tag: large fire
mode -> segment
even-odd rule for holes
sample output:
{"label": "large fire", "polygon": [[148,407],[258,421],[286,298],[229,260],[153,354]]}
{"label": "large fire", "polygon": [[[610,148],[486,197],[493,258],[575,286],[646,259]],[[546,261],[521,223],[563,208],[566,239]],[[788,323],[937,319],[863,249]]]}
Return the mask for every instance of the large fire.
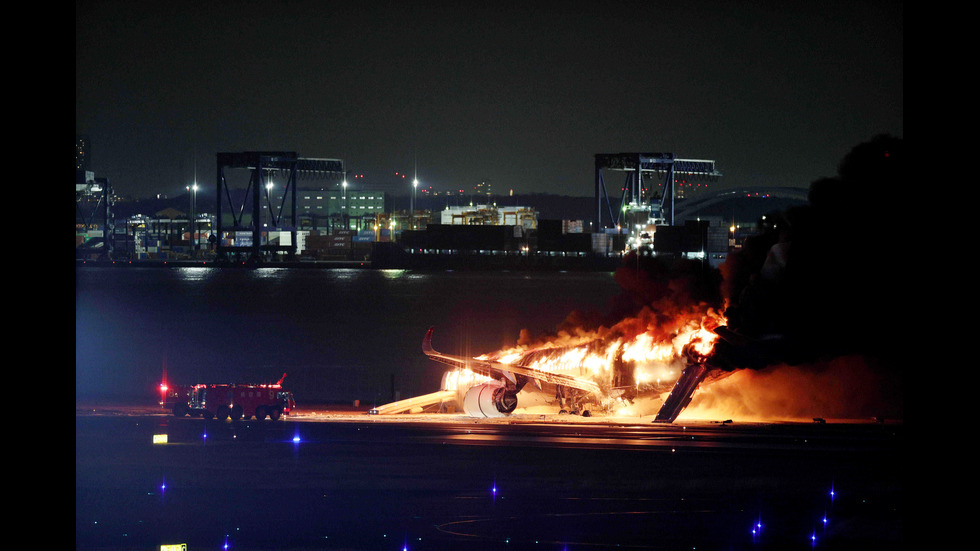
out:
{"label": "large fire", "polygon": [[[551,336],[532,338],[524,331],[517,345],[481,356],[476,359],[519,365],[526,368],[592,380],[611,398],[603,405],[606,412],[614,415],[645,416],[657,414],[685,368],[693,362],[709,362],[719,337],[714,329],[726,324],[726,318],[712,307],[693,305],[683,309],[645,308],[638,314],[611,325],[588,329],[572,323]],[[819,417],[849,419],[867,418],[887,409],[883,394],[891,382],[859,355],[803,365],[772,365],[764,369],[740,368],[731,371],[711,369],[680,416],[687,420],[710,420],[731,419],[750,422],[809,421]],[[441,389],[464,391],[473,386],[490,382],[491,378],[462,369],[446,372]]]}
{"label": "large fire", "polygon": [[[701,305],[665,314],[663,310],[645,308],[637,315],[610,326],[589,330],[579,328],[563,330],[552,336],[533,340],[524,335],[521,344],[493,353],[483,355],[476,359],[513,364],[549,373],[557,373],[591,380],[611,394],[628,388],[630,397],[659,396],[671,389],[692,356],[709,357],[718,337],[713,330],[726,322],[724,317],[714,309]],[[624,403],[616,410],[622,413],[647,413],[629,410],[629,403]]]}
{"label": "large fire", "polygon": [[[629,400],[618,399],[606,404],[608,413],[616,415],[641,416],[655,415],[689,362],[710,359],[719,336],[713,330],[726,323],[725,317],[710,307],[691,307],[670,313],[646,308],[638,315],[609,326],[588,330],[579,327],[566,329],[548,337],[532,339],[523,333],[520,344],[476,358],[483,360],[515,364],[542,371],[590,379],[611,396],[622,396],[615,391],[630,388]],[[682,419],[707,420],[729,419],[754,422],[788,420],[809,421],[816,417],[839,418],[866,418],[882,408],[878,395],[867,391],[887,384],[859,356],[800,366],[776,365],[761,370],[748,368],[731,371],[713,370],[698,387],[689,406],[683,410]],[[462,390],[493,380],[464,369],[446,372],[443,381],[442,390]]]}
{"label": "large fire", "polygon": [[875,366],[874,362],[863,356],[853,355],[828,359],[800,365],[777,364],[760,369],[738,369],[731,371],[714,371],[703,381],[688,407],[683,411],[683,418],[690,420],[717,420],[732,419],[745,422],[779,422],[783,421],[810,422],[817,419],[858,421],[897,415],[889,397],[895,392],[897,381]]}

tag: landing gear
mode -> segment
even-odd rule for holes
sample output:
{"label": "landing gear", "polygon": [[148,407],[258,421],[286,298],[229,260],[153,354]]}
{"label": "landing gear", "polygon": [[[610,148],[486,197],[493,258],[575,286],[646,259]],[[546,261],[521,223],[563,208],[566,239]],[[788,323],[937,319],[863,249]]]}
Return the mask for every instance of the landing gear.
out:
{"label": "landing gear", "polygon": [[560,406],[559,414],[566,414],[581,415],[585,417],[590,417],[591,413],[585,406],[591,402],[590,395],[576,389],[570,389],[559,386],[556,392],[556,399]]}

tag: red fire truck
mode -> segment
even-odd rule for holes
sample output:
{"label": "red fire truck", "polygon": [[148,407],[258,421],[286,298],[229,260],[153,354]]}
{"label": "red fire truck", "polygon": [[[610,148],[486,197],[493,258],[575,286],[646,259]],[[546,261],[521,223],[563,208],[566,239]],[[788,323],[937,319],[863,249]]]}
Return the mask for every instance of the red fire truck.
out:
{"label": "red fire truck", "polygon": [[255,418],[261,420],[267,417],[277,421],[283,414],[288,415],[295,405],[292,393],[281,387],[285,374],[278,382],[270,384],[199,384],[186,387],[179,387],[175,390],[166,392],[174,396],[171,409],[176,416],[202,416],[209,419],[216,418],[220,420],[230,419],[235,420]]}

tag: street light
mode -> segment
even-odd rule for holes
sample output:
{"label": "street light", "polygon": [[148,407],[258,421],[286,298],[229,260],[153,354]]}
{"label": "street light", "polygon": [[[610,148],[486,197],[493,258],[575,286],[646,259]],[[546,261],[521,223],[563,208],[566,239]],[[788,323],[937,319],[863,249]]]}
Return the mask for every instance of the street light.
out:
{"label": "street light", "polygon": [[346,192],[348,184],[346,178],[342,181],[343,195],[341,209],[341,214],[344,225],[345,230],[349,229],[349,220],[347,217],[348,213],[346,196]]}
{"label": "street light", "polygon": [[195,238],[196,222],[196,195],[198,188],[197,182],[185,188],[189,192],[190,212],[189,220],[190,224],[190,239],[194,245],[192,247],[196,252],[197,248],[197,239]]}
{"label": "street light", "polygon": [[266,197],[270,215],[269,219],[275,226],[275,221],[273,213],[272,204],[271,191],[273,187],[273,183],[271,176],[266,185]]}
{"label": "street light", "polygon": [[415,216],[415,205],[416,193],[419,182],[416,176],[413,181],[412,201],[410,217],[410,228],[414,230],[415,228],[414,218]]}

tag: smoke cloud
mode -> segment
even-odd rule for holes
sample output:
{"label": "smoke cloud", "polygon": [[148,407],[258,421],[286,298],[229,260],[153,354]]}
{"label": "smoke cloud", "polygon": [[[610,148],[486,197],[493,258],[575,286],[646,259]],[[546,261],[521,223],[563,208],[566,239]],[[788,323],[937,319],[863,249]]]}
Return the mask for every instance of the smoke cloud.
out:
{"label": "smoke cloud", "polygon": [[623,339],[628,340],[644,333],[665,337],[693,319],[712,317],[714,312],[720,313],[725,307],[721,292],[721,273],[706,267],[699,261],[675,258],[645,256],[637,258],[630,255],[613,275],[623,291],[612,303],[607,314],[591,311],[572,311],[553,333],[534,335],[523,329],[518,340],[518,345],[527,349],[561,346],[575,346],[598,339],[608,340]]}
{"label": "smoke cloud", "polygon": [[747,240],[739,253],[730,255],[721,269],[729,335],[715,347],[714,364],[729,369],[752,368],[715,381],[706,381],[685,416],[709,411],[754,417],[866,417],[870,415],[902,416],[904,363],[899,355],[904,347],[901,303],[908,298],[899,294],[911,288],[903,281],[906,268],[899,246],[904,229],[898,226],[897,200],[908,187],[902,139],[880,135],[856,147],[840,162],[837,177],[819,179],[810,185],[809,204],[769,215],[761,222],[759,235]]}
{"label": "smoke cloud", "polygon": [[[897,197],[905,193],[906,175],[902,139],[880,136],[853,149],[840,163],[838,177],[821,179],[811,184],[808,205],[769,215],[760,225],[759,235],[746,241],[740,253],[731,255],[722,268],[724,277],[723,292],[729,306],[726,312],[730,329],[757,342],[768,340],[769,360],[797,364],[851,354],[888,358],[895,345],[895,335],[883,328],[899,319],[900,294],[908,288],[900,282],[903,268],[898,243],[904,229],[896,225],[901,211],[894,207]],[[892,362],[889,369],[901,369],[900,364]]]}

